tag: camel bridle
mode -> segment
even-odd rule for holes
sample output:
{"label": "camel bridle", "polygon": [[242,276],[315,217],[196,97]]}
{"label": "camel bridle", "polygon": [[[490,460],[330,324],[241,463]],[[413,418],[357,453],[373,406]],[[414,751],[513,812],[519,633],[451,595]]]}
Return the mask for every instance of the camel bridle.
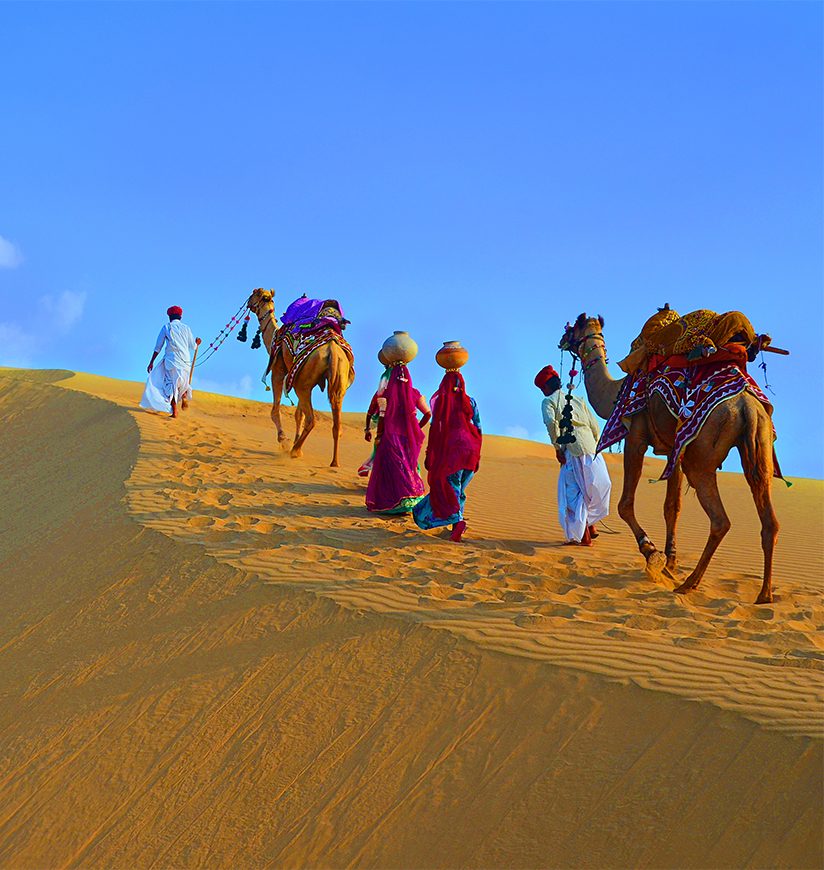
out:
{"label": "camel bridle", "polygon": [[[597,359],[590,359],[593,353],[600,349],[603,353],[604,361],[607,359],[605,339],[602,332],[589,332],[579,338],[573,337],[574,327],[570,327],[566,332],[561,346],[569,351],[572,355],[580,361],[584,368],[584,373],[590,367],[597,362]],[[588,341],[595,342],[587,348],[583,346]]]}

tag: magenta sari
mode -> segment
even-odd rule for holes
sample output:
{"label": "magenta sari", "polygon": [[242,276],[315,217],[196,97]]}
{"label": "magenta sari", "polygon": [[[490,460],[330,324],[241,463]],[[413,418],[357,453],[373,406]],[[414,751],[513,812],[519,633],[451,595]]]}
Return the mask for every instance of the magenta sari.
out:
{"label": "magenta sari", "polygon": [[393,368],[384,396],[386,403],[383,433],[376,450],[366,495],[366,505],[369,511],[395,514],[408,513],[424,495],[424,486],[418,470],[419,455],[425,438],[417,419],[417,404],[420,394],[413,386],[406,366],[401,365]]}

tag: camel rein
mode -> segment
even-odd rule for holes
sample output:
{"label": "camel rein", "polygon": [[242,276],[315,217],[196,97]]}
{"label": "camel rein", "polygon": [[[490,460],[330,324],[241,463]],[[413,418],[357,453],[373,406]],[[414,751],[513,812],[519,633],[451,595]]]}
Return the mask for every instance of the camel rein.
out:
{"label": "camel rein", "polygon": [[209,344],[207,349],[202,357],[196,364],[199,367],[209,360],[217,351],[238,325],[243,322],[245,313],[248,309],[248,300],[245,300],[236,312],[225,325],[214,339]]}

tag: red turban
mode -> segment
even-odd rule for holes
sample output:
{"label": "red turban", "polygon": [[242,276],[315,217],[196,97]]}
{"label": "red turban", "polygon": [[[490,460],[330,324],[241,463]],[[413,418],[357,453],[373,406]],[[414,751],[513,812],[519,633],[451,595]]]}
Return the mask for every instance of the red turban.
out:
{"label": "red turban", "polygon": [[551,365],[547,365],[538,372],[534,379],[535,386],[542,390],[548,381],[554,377],[560,378],[557,371]]}
{"label": "red turban", "polygon": [[173,316],[182,317],[183,311],[180,306],[172,306],[167,309],[167,316],[171,317]]}

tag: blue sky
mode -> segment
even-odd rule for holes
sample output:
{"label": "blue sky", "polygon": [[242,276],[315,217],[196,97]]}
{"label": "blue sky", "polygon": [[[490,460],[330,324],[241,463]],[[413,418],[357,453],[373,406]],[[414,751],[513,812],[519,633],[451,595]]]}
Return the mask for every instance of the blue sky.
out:
{"label": "blue sky", "polygon": [[[279,312],[300,293],[341,299],[359,364],[346,410],[365,409],[380,371],[374,355],[392,329],[409,329],[422,349],[412,371],[417,387],[431,393],[440,378],[432,356],[443,340],[460,338],[473,354],[465,374],[490,432],[540,436],[540,402],[531,377],[546,362],[558,363],[557,341],[565,322],[583,310],[603,314],[611,359],[618,360],[646,317],[666,301],[678,309],[740,309],[794,355],[769,359],[782,461],[788,474],[824,477],[822,377],[822,5],[815,3],[135,3],[0,3],[0,364],[65,367],[140,380],[168,304],[181,304],[194,331],[209,341],[254,286],[275,287]],[[258,379],[264,356],[232,340],[199,374],[201,385],[266,400]]]}

